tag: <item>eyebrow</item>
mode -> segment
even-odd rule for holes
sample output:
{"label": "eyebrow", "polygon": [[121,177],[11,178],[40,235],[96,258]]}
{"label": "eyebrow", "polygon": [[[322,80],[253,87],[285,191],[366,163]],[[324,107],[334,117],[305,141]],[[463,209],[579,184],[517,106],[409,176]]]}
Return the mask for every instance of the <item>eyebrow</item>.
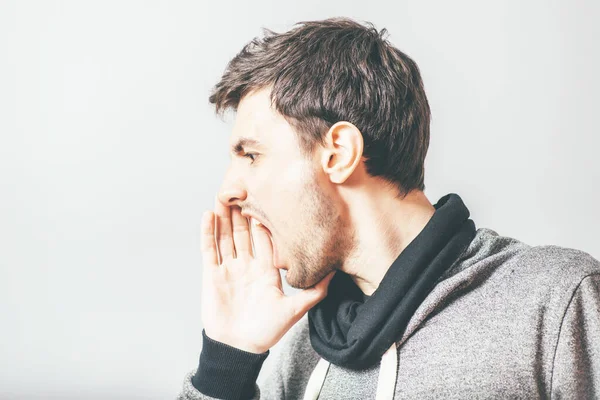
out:
{"label": "eyebrow", "polygon": [[242,137],[238,139],[238,140],[235,144],[231,146],[231,151],[236,154],[240,153],[245,150],[244,147],[262,147],[262,144],[258,140],[251,138],[246,137]]}

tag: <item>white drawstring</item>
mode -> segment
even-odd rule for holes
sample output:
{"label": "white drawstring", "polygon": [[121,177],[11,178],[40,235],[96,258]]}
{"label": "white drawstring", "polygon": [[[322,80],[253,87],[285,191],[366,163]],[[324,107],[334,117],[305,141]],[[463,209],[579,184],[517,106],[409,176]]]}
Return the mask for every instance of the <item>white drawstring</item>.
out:
{"label": "white drawstring", "polygon": [[398,358],[395,341],[382,357],[379,374],[378,381],[376,400],[392,400],[394,396],[396,380],[397,380]]}
{"label": "white drawstring", "polygon": [[[391,347],[385,352],[381,359],[376,396],[376,400],[392,400],[394,396],[396,380],[397,380],[397,361],[398,363],[396,343],[393,343]],[[314,400],[318,399],[321,390],[329,368],[330,363],[322,358],[320,358],[309,379],[303,400]]]}
{"label": "white drawstring", "polygon": [[318,399],[320,392],[330,365],[330,363],[321,357],[318,362],[309,379],[303,400],[314,400]]}

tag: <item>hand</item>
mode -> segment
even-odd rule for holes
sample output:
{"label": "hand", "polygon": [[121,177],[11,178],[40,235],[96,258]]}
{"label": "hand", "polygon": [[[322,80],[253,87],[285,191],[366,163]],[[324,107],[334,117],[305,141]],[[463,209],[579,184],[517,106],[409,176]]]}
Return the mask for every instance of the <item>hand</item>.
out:
{"label": "hand", "polygon": [[[262,225],[253,225],[252,234],[256,254],[252,254],[252,249],[249,224],[238,207],[226,207],[217,199],[215,205],[215,213],[208,211],[204,213],[202,221],[202,246],[203,268],[202,297],[202,320],[206,335],[212,339],[249,352],[264,353],[276,344],[291,327],[311,308],[326,297],[328,285],[335,272],[331,273],[313,287],[302,291],[292,296],[286,296],[283,291],[281,277],[278,269],[274,266],[271,240],[267,231]],[[215,230],[217,226],[217,236],[215,242]]]}

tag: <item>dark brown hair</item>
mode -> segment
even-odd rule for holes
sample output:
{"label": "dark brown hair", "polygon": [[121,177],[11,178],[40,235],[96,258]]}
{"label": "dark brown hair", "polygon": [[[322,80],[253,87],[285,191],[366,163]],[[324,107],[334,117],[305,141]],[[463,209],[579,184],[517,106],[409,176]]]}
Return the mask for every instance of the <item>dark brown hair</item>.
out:
{"label": "dark brown hair", "polygon": [[383,177],[399,190],[401,198],[413,189],[424,190],[424,160],[429,146],[430,110],[418,67],[414,61],[391,44],[385,37],[387,29],[378,30],[370,23],[361,24],[349,18],[338,17],[317,21],[297,22],[291,30],[279,34],[263,27],[264,38],[253,38],[229,63],[221,79],[214,88],[208,100],[216,107],[217,115],[229,108],[235,110],[243,96],[255,90],[270,87],[272,103],[298,133],[303,153],[311,154],[317,144],[323,144],[323,136],[334,123],[344,120],[354,124],[363,134],[365,164],[369,175]]}

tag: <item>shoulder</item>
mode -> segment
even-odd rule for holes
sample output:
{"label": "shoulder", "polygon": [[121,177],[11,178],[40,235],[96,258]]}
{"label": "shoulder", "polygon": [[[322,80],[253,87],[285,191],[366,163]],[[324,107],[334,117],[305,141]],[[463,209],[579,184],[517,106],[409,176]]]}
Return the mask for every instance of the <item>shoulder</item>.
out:
{"label": "shoulder", "polygon": [[479,228],[474,239],[462,255],[457,269],[464,270],[474,266],[486,265],[497,272],[506,271],[519,274],[524,278],[541,284],[546,281],[561,282],[580,282],[584,277],[600,273],[600,262],[588,253],[581,250],[555,245],[544,245],[532,246],[516,238],[500,235],[494,230],[487,228]]}
{"label": "shoulder", "polygon": [[600,262],[588,253],[582,250],[554,245],[542,245],[540,246],[533,246],[521,254],[519,263],[527,274],[533,278],[536,277],[543,283],[553,283],[566,286],[574,289],[579,285],[581,281],[587,277],[600,274]]}
{"label": "shoulder", "polygon": [[578,249],[556,245],[528,245],[516,239],[503,238],[498,241],[511,244],[505,248],[512,248],[510,255],[505,257],[506,262],[501,262],[493,273],[500,288],[504,289],[507,295],[518,298],[524,307],[530,307],[546,315],[554,313],[558,319],[563,314],[584,280],[597,279],[600,275],[600,262],[587,252]]}
{"label": "shoulder", "polygon": [[585,277],[600,275],[600,262],[589,254],[581,250],[555,245],[544,245],[534,246],[512,237],[499,235],[496,231],[488,228],[479,228],[472,242],[457,261],[456,265],[446,275],[450,278],[446,284],[464,285],[477,288],[480,294],[493,297],[498,301],[502,293],[507,300],[519,298],[523,303],[528,301],[547,309],[561,310]]}

